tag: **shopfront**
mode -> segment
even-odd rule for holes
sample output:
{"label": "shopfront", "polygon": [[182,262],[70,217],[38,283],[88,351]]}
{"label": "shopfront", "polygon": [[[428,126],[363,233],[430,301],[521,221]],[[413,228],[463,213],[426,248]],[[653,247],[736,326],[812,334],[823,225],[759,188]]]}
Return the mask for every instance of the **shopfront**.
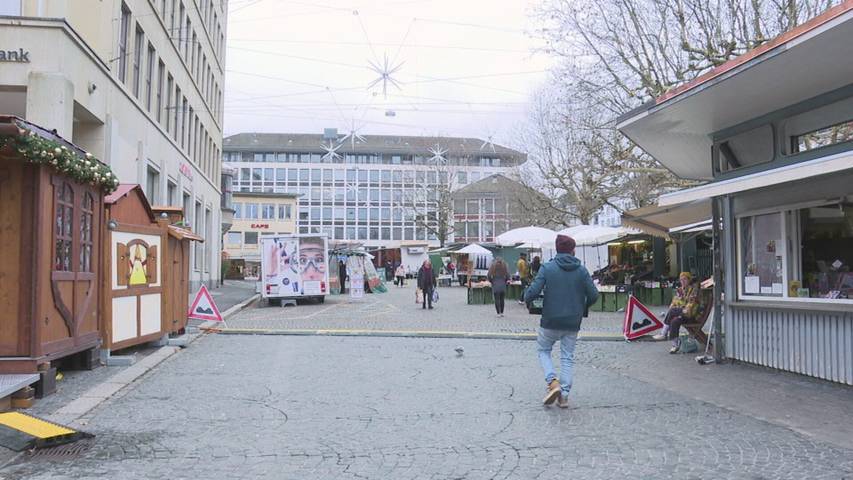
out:
{"label": "shopfront", "polygon": [[704,185],[661,196],[660,207],[672,207],[712,198],[711,224],[714,232],[715,320],[720,356],[853,385],[853,82],[853,2],[848,1],[774,40],[710,72],[620,119],[619,129],[680,177],[709,181]]}

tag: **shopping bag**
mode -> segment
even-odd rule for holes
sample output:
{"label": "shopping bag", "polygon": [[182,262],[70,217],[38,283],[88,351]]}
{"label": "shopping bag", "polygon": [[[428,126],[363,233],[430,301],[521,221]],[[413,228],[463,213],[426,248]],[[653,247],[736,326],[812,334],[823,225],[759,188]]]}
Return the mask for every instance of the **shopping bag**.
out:
{"label": "shopping bag", "polygon": [[422,304],[423,302],[423,293],[422,289],[418,288],[417,287],[415,294],[415,300],[416,304]]}
{"label": "shopping bag", "polygon": [[433,303],[437,303],[439,300],[439,295],[437,290],[433,290],[432,295],[432,301]]}

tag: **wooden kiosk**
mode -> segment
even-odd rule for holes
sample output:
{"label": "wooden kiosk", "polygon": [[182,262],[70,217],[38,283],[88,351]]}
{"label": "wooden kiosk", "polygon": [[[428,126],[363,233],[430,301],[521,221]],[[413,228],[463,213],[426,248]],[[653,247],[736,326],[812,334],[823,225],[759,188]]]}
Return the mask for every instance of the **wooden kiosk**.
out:
{"label": "wooden kiosk", "polygon": [[101,256],[103,193],[114,190],[118,183],[109,168],[87,153],[53,133],[15,117],[0,116],[0,241],[6,261],[0,263],[0,373],[32,373],[50,368],[50,362],[82,352],[92,358],[100,342],[99,322]]}
{"label": "wooden kiosk", "polygon": [[162,322],[163,331],[172,334],[184,334],[187,323],[187,316],[189,291],[190,241],[205,241],[202,237],[183,227],[183,210],[179,207],[158,206],[153,208],[154,213],[160,225],[167,229],[167,241],[165,246],[164,257],[168,260],[163,270],[164,281],[167,286],[167,290],[164,296]]}

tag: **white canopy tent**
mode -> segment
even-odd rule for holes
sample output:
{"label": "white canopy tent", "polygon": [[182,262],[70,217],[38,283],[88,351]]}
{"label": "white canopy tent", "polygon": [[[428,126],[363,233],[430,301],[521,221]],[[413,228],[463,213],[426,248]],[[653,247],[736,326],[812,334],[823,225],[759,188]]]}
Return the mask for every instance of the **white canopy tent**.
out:
{"label": "white canopy tent", "polygon": [[495,241],[498,245],[505,246],[515,246],[521,244],[527,244],[539,247],[546,246],[553,248],[556,239],[557,233],[552,230],[540,227],[532,227],[522,227],[508,231],[496,237]]}
{"label": "white canopy tent", "polygon": [[454,253],[470,254],[481,255],[485,255],[492,256],[492,252],[485,248],[479,245],[475,244],[470,244],[460,249],[455,251]]}
{"label": "white canopy tent", "polygon": [[558,232],[558,234],[570,236],[575,240],[576,244],[575,256],[579,259],[590,272],[596,271],[608,265],[609,261],[607,243],[630,234],[637,232],[630,229],[619,227],[611,227],[587,225],[580,225],[567,228]]}

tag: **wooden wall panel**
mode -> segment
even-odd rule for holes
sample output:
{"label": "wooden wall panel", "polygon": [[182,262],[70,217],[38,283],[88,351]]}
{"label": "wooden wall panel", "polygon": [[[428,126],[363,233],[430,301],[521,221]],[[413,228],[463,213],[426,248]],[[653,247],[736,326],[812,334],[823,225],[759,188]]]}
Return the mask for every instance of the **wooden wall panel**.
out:
{"label": "wooden wall panel", "polygon": [[14,356],[24,354],[20,349],[20,335],[25,333],[22,325],[21,302],[20,296],[22,292],[21,277],[22,262],[21,239],[23,169],[21,164],[12,161],[4,163],[0,170],[0,221],[0,241],[6,261],[0,262],[0,313],[0,356]]}

